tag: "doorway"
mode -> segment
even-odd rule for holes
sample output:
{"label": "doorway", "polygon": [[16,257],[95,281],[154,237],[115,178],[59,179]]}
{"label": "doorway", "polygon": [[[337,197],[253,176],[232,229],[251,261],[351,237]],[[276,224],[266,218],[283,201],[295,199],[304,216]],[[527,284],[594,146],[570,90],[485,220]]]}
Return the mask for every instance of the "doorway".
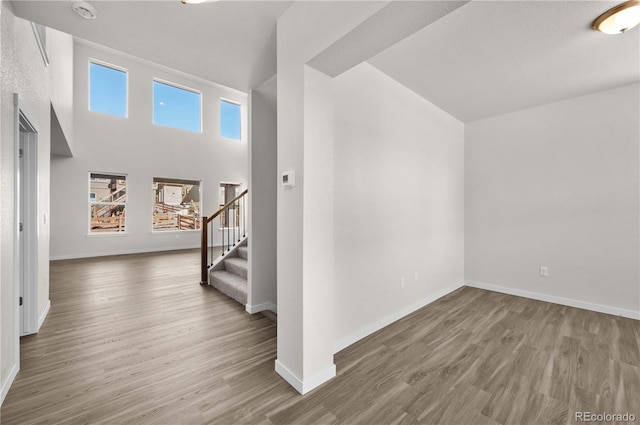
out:
{"label": "doorway", "polygon": [[16,105],[17,114],[16,121],[16,201],[15,205],[16,229],[16,286],[18,311],[16,319],[19,325],[18,330],[19,336],[29,335],[38,332],[38,210],[38,132],[24,111]]}

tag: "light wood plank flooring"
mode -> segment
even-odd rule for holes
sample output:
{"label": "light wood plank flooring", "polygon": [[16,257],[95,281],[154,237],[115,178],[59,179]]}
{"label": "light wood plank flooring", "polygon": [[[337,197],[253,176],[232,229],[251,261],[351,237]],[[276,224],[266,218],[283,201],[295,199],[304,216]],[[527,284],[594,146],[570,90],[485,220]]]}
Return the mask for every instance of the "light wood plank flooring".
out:
{"label": "light wood plank flooring", "polygon": [[575,412],[632,413],[640,423],[640,322],[597,313],[470,288],[462,288],[340,352],[334,357],[339,376],[306,396],[300,396],[273,371],[276,352],[276,325],[260,314],[248,315],[239,305],[209,287],[199,286],[198,251],[174,252],[51,262],[51,311],[39,334],[22,339],[22,368],[2,408],[2,424],[262,424],[558,424],[575,423]]}

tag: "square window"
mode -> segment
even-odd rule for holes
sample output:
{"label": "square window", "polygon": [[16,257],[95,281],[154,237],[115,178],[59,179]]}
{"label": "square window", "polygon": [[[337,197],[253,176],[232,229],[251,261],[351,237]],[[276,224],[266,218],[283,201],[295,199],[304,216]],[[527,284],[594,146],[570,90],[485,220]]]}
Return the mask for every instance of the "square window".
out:
{"label": "square window", "polygon": [[201,203],[200,194],[200,181],[185,180],[168,178],[153,178],[153,188],[154,204],[152,216],[152,227],[153,231],[172,231],[195,230],[200,229],[201,220],[200,215],[200,207]]}
{"label": "square window", "polygon": [[121,175],[90,173],[89,196],[90,224],[90,233],[116,233],[125,231],[126,193],[126,176]]}
{"label": "square window", "polygon": [[121,117],[127,117],[127,72],[108,66],[99,64],[94,62],[90,62],[90,74],[89,79],[90,83],[89,92],[89,110]]}
{"label": "square window", "polygon": [[195,91],[182,88],[166,83],[154,80],[153,83],[153,120],[154,124],[176,128],[201,133],[201,93]]}
{"label": "square window", "polygon": [[221,100],[220,105],[220,136],[226,138],[236,140],[241,140],[241,105],[230,102],[229,101]]}

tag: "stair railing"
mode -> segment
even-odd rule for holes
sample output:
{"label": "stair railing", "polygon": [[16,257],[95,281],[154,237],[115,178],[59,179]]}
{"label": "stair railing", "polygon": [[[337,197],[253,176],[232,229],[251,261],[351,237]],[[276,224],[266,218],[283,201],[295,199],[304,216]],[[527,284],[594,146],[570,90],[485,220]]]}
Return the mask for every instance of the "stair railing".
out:
{"label": "stair railing", "polygon": [[216,229],[220,230],[222,245],[222,257],[227,253],[246,236],[246,204],[248,189],[246,189],[235,198],[222,207],[212,215],[202,217],[201,250],[201,284],[206,284],[208,280],[208,270],[215,260],[214,249],[216,240],[215,235]]}

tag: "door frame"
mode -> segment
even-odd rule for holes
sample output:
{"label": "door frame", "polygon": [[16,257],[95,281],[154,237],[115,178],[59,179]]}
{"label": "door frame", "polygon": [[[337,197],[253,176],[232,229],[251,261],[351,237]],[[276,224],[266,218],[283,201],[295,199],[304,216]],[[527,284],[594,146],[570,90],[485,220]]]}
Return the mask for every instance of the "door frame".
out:
{"label": "door frame", "polygon": [[[23,106],[19,101],[19,96],[14,93],[15,119],[15,175],[14,212],[15,216],[14,261],[14,280],[16,343],[17,359],[19,367],[19,340],[20,336],[32,334],[38,332],[38,253],[39,217],[38,188],[39,175],[38,166],[38,132],[36,127]],[[23,142],[23,173],[20,172],[20,143]],[[20,223],[23,218],[23,229],[20,233]],[[20,308],[20,297],[23,297],[23,304]],[[24,211],[20,210],[24,204]]]}

